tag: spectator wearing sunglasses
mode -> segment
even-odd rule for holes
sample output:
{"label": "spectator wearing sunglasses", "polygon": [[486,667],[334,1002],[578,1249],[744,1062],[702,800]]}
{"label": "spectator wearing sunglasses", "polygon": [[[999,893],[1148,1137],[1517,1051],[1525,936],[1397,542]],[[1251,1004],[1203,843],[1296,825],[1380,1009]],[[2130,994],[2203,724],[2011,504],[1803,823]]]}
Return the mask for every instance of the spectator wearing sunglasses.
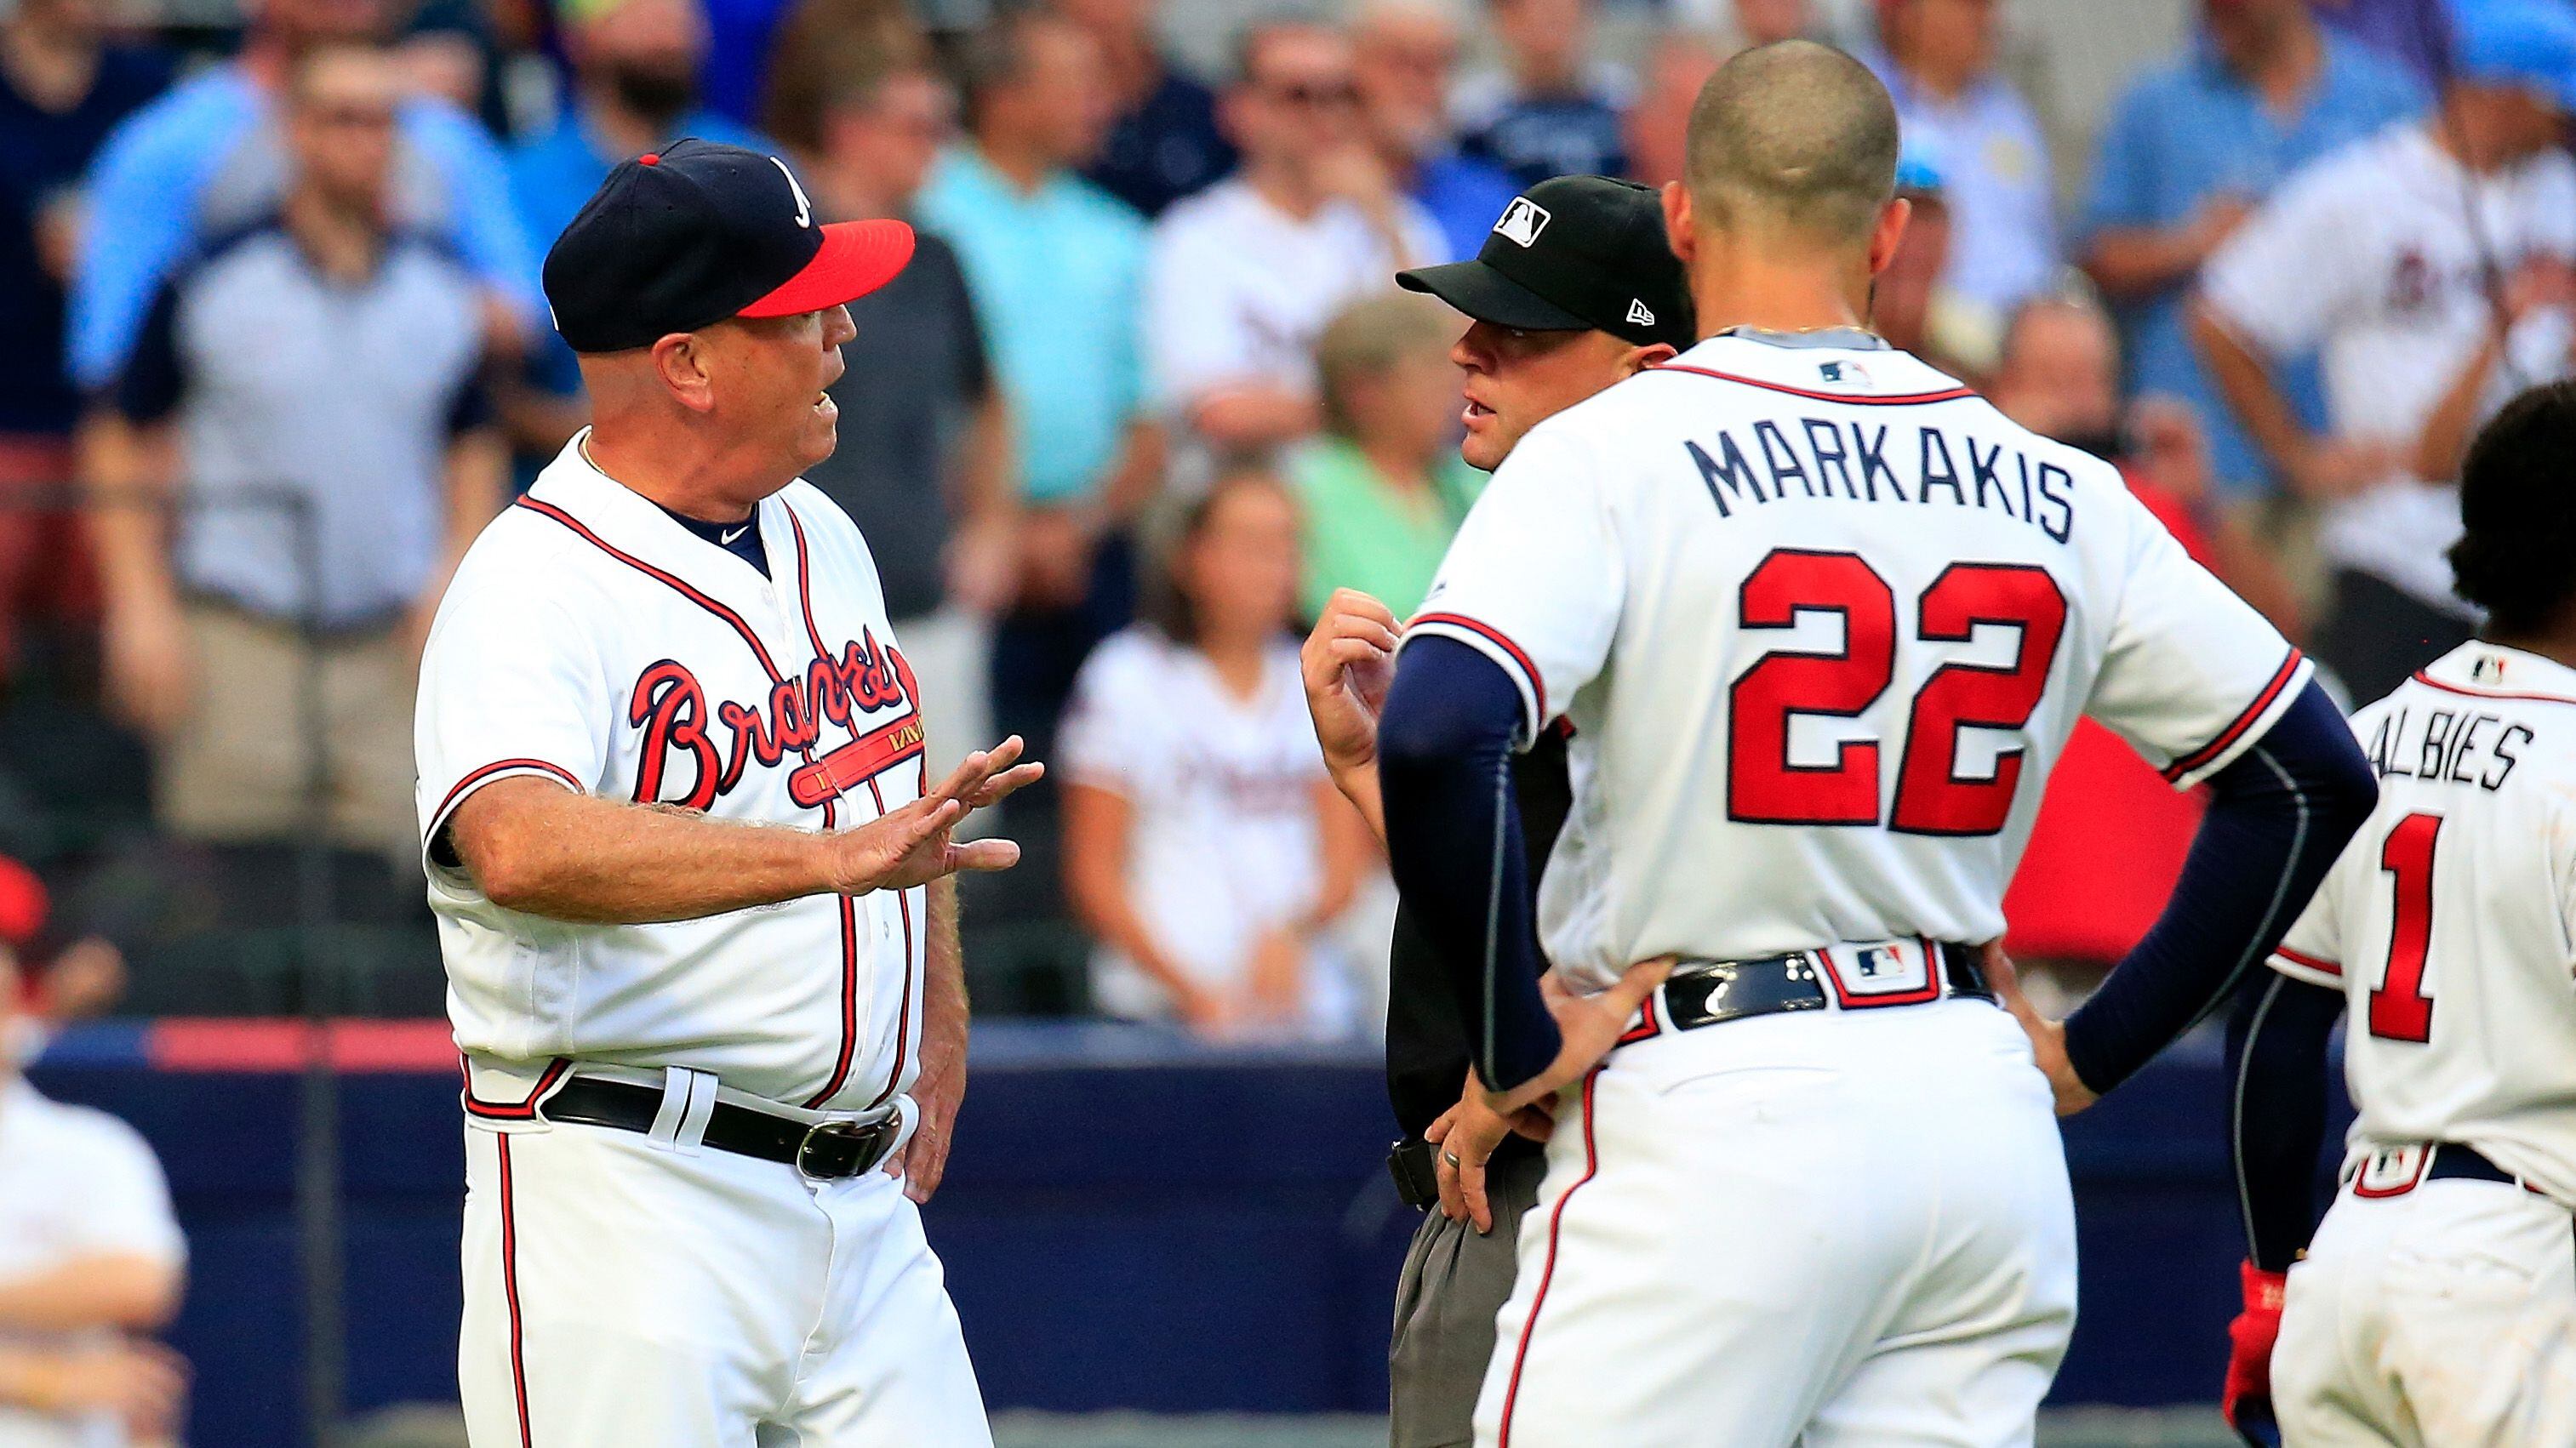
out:
{"label": "spectator wearing sunglasses", "polygon": [[1353,297],[1387,286],[1393,272],[1447,254],[1440,230],[1368,144],[1362,131],[1350,41],[1338,31],[1304,23],[1272,23],[1248,31],[1221,115],[1243,158],[1237,175],[1172,208],[1157,224],[1148,261],[1145,335],[1150,387],[1199,448],[1195,459],[1258,454],[1313,432],[1321,422],[1312,348],[1331,313]]}

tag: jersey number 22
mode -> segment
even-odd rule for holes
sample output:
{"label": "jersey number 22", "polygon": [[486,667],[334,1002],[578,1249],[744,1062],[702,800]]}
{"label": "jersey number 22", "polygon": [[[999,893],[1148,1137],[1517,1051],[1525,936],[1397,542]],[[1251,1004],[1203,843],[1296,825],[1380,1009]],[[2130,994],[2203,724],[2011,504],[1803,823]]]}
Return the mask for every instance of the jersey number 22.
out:
{"label": "jersey number 22", "polygon": [[1778,549],[1748,575],[1739,593],[1740,626],[1746,630],[1792,628],[1800,610],[1839,613],[1845,629],[1840,653],[1774,652],[1758,660],[1730,689],[1729,818],[1742,822],[1805,825],[1876,825],[1883,819],[1897,832],[1976,837],[2000,832],[2011,810],[2022,764],[2019,748],[2001,749],[1989,778],[1960,778],[1955,771],[1959,734],[1968,727],[2019,730],[2038,706],[2063,631],[2068,605],[2047,571],[2031,565],[1953,563],[1918,600],[1916,638],[1930,642],[1968,642],[1980,623],[2017,627],[2020,645],[2008,665],[1946,663],[1927,679],[1912,701],[1892,812],[1882,814],[1878,741],[1845,740],[1831,765],[1793,765],[1787,750],[1793,715],[1856,718],[1873,706],[1892,683],[1897,635],[1896,599],[1892,589],[1865,560],[1853,553]]}

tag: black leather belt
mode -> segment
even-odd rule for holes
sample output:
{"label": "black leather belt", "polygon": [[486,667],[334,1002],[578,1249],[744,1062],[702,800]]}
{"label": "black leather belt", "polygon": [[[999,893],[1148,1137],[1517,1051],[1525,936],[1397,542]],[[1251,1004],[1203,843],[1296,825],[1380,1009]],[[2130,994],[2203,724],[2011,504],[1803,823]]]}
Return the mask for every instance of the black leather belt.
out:
{"label": "black leather belt", "polygon": [[[894,1115],[874,1123],[828,1122],[811,1124],[719,1101],[712,1106],[703,1137],[704,1145],[734,1154],[795,1166],[803,1175],[820,1181],[856,1177],[883,1163],[900,1134],[900,1118]],[[590,1076],[576,1076],[545,1101],[540,1112],[547,1121],[583,1124],[649,1134],[661,1110],[665,1093],[659,1088]]]}
{"label": "black leather belt", "polygon": [[2475,1149],[2462,1144],[2445,1142],[2432,1146],[2433,1159],[2425,1174],[2426,1179],[2471,1179],[2511,1185],[2523,1185],[2522,1178],[2504,1170]]}
{"label": "black leather belt", "polygon": [[[1829,997],[1818,952],[1795,952],[1773,957],[1743,961],[1681,960],[1659,991],[1664,1029],[1687,1030],[1753,1016],[1826,1008]],[[1924,998],[1925,1002],[1955,996],[1994,999],[1976,952],[1967,947],[1943,943],[1935,946],[1944,990]],[[1901,1003],[1863,998],[1856,1003],[1863,1007]]]}

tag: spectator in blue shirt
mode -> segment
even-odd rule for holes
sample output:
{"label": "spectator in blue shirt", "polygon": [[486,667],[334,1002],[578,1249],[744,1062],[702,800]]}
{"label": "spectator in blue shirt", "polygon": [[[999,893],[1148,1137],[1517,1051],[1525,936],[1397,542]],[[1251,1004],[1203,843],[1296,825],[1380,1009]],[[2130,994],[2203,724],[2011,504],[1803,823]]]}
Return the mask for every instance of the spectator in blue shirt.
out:
{"label": "spectator in blue shirt", "polygon": [[[2305,0],[2204,0],[2204,33],[2190,54],[2141,78],[2123,98],[2103,131],[2083,218],[2083,266],[2119,310],[2133,391],[2176,396],[2192,406],[2211,442],[2213,477],[2227,496],[2242,498],[2265,489],[2266,471],[2258,454],[2214,392],[2185,331],[2185,303],[2202,263],[2281,180],[2320,156],[2422,110],[2426,97],[2400,66],[2319,25]],[[2282,373],[2283,390],[2312,429],[2324,426],[2323,404],[2313,358],[2302,358]]]}
{"label": "spectator in blue shirt", "polygon": [[1015,428],[1012,454],[1021,461],[1021,559],[1014,610],[1003,618],[994,638],[994,727],[1022,734],[1042,754],[1081,661],[1095,643],[1126,622],[1133,593],[1120,534],[1160,483],[1164,439],[1144,406],[1138,335],[1146,229],[1141,216],[1076,173],[1095,156],[1111,117],[1098,46],[1089,33],[1043,11],[1001,18],[968,42],[962,63],[969,140],[941,159],[915,205],[918,218],[957,251]]}
{"label": "spectator in blue shirt", "polygon": [[1116,113],[1097,158],[1084,170],[1088,178],[1149,218],[1224,176],[1236,164],[1236,150],[1219,125],[1215,92],[1176,66],[1161,50],[1154,28],[1155,0],[1051,0],[1054,13],[1089,32],[1100,47]]}
{"label": "spectator in blue shirt", "polygon": [[1352,28],[1352,58],[1363,127],[1372,150],[1408,193],[1438,224],[1450,261],[1473,256],[1519,190],[1509,174],[1491,162],[1461,154],[1449,123],[1446,100],[1460,44],[1449,10],[1437,0],[1369,0],[1358,12]]}
{"label": "spectator in blue shirt", "polygon": [[[10,371],[0,378],[0,487],[60,485],[75,475],[70,439],[80,414],[80,396],[63,369],[63,280],[71,266],[81,175],[112,128],[169,83],[170,62],[157,52],[105,44],[97,0],[20,0],[0,22],[0,335],[10,338]],[[14,660],[21,611],[70,611],[80,594],[77,561],[85,554],[76,517],[66,511],[18,507],[0,497],[0,676]]]}
{"label": "spectator in blue shirt", "polygon": [[[565,7],[564,45],[573,74],[557,124],[512,148],[507,159],[510,197],[532,246],[542,255],[618,163],[685,135],[774,153],[777,148],[747,128],[698,105],[697,75],[706,46],[706,20],[699,0],[576,0]],[[550,460],[588,418],[573,354],[550,329],[535,344],[524,388],[507,389],[503,406],[521,462]]]}
{"label": "spectator in blue shirt", "polygon": [[1621,121],[1634,89],[1630,75],[1593,54],[1593,0],[1487,0],[1486,11],[1503,53],[1503,65],[1462,81],[1452,103],[1467,153],[1503,166],[1520,188],[1561,174],[1624,175],[1628,168]]}
{"label": "spectator in blue shirt", "polygon": [[2328,26],[2372,52],[2403,67],[2428,93],[2438,88],[2452,70],[2452,30],[2446,0],[2308,0],[2313,10]]}
{"label": "spectator in blue shirt", "polygon": [[[86,391],[102,388],[121,371],[159,285],[206,239],[233,231],[275,210],[289,172],[279,119],[284,82],[299,56],[325,43],[378,40],[387,28],[384,0],[262,0],[238,56],[183,82],[116,128],[93,167],[69,303],[68,350],[72,380]],[[510,342],[533,336],[544,315],[534,254],[510,202],[501,152],[477,122],[447,101],[414,95],[400,105],[390,202],[401,224],[451,242],[475,275],[511,303]]]}
{"label": "spectator in blue shirt", "polygon": [[1940,170],[1956,227],[1945,281],[1966,298],[2001,315],[2048,286],[2058,261],[2052,170],[2041,128],[2030,106],[1997,71],[1998,23],[1996,0],[1883,0],[1879,11],[1884,52],[1867,57],[1895,99],[1907,143]]}

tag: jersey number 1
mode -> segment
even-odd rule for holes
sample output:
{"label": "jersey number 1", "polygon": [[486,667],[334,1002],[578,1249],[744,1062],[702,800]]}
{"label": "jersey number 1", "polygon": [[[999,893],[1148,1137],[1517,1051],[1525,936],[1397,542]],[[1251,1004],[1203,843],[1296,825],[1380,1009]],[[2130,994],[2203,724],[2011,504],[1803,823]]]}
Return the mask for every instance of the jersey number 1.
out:
{"label": "jersey number 1", "polygon": [[[1769,554],[1746,579],[1739,594],[1740,625],[1746,629],[1792,628],[1800,611],[1838,612],[1845,624],[1840,653],[1776,652],[1761,658],[1730,687],[1729,816],[1750,823],[1875,825],[1881,820],[1879,742],[1857,739],[1840,743],[1832,765],[1795,765],[1786,757],[1792,716],[1803,714],[1852,718],[1870,708],[1892,683],[1897,627],[1894,591],[1856,554],[1782,549]],[[2000,751],[1990,778],[1959,778],[1955,771],[1959,735],[1965,728],[2019,729],[2040,702],[2068,611],[2061,591],[2046,570],[2028,565],[1957,563],[1944,570],[1919,599],[1916,638],[1937,642],[1967,642],[1981,623],[2018,627],[2020,646],[2007,665],[1947,663],[1925,681],[1912,703],[1889,826],[1905,833],[1968,836],[1997,834],[2009,816],[2023,760],[2018,748]]]}
{"label": "jersey number 1", "polygon": [[2382,984],[2369,992],[2368,1027],[2373,1037],[2427,1043],[2433,1002],[2423,989],[2432,926],[2433,872],[2436,844],[2444,818],[2430,813],[2411,813],[2400,820],[2383,840],[2380,869],[2392,878],[2394,893],[2389,956]]}

